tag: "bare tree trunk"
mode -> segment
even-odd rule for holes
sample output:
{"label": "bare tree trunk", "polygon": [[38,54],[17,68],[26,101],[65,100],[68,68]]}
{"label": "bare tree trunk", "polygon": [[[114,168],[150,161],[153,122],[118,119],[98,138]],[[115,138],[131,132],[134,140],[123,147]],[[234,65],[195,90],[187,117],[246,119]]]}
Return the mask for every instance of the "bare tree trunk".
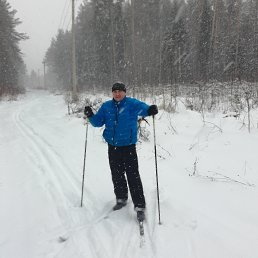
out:
{"label": "bare tree trunk", "polygon": [[238,0],[238,9],[237,26],[236,34],[237,38],[236,41],[236,45],[235,62],[235,70],[234,77],[239,79],[240,80],[241,80],[240,75],[239,66],[238,68],[239,64],[239,51],[240,35],[240,26],[241,20],[240,22],[241,14],[240,8],[241,8],[240,4],[240,0]]}
{"label": "bare tree trunk", "polygon": [[218,4],[218,0],[215,0],[213,1],[214,11],[212,23],[211,39],[210,44],[211,53],[210,64],[210,74],[214,79],[214,54],[216,47],[216,42],[217,26],[217,22]]}
{"label": "bare tree trunk", "polygon": [[181,60],[181,49],[179,45],[178,50],[178,80],[176,81],[181,82],[182,73]]}
{"label": "bare tree trunk", "polygon": [[163,30],[161,20],[161,13],[163,9],[163,4],[159,2],[159,76],[158,83],[160,86],[161,82],[162,68],[162,40]]}
{"label": "bare tree trunk", "polygon": [[[255,59],[255,63],[258,67],[258,0],[256,0],[255,5],[255,14],[254,31],[254,52],[256,56]],[[258,82],[258,70],[257,68],[254,74],[254,81]]]}
{"label": "bare tree trunk", "polygon": [[110,78],[112,83],[115,80],[113,79],[117,79],[116,65],[115,56],[115,45],[114,34],[114,30],[113,17],[112,6],[110,5],[109,11],[111,26],[111,45],[112,49],[111,54],[111,73]]}
{"label": "bare tree trunk", "polygon": [[247,104],[248,118],[248,130],[250,134],[251,115],[250,116],[251,111],[251,107],[250,102],[251,96],[251,92],[247,91],[249,92],[245,92],[245,96]]}
{"label": "bare tree trunk", "polygon": [[74,0],[72,0],[72,87],[73,99],[74,101],[78,100],[77,91],[77,78],[76,69],[77,71],[76,64],[76,52],[75,35],[75,4]]}
{"label": "bare tree trunk", "polygon": [[132,94],[134,98],[135,96],[135,91],[136,81],[135,64],[135,25],[134,21],[135,17],[134,12],[134,6],[135,0],[131,0],[131,23],[132,39],[132,76],[133,88],[133,92]]}

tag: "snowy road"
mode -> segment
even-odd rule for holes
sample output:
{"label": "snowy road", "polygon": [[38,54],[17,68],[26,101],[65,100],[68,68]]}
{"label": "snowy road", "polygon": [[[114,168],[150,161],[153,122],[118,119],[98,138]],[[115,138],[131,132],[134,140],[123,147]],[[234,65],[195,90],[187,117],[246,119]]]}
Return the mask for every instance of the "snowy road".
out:
{"label": "snowy road", "polygon": [[[0,115],[2,119],[1,128],[2,145],[1,150],[1,207],[5,207],[1,213],[1,231],[6,233],[1,235],[1,257],[104,257],[127,257],[126,252],[135,245],[139,245],[139,241],[134,237],[138,235],[137,224],[132,213],[128,223],[125,215],[125,219],[114,222],[113,214],[105,220],[104,215],[109,211],[113,204],[111,196],[108,203],[98,197],[98,193],[92,193],[93,189],[103,188],[104,176],[100,174],[92,180],[99,180],[102,185],[93,188],[85,193],[85,208],[79,208],[81,193],[81,171],[83,156],[84,132],[85,128],[79,119],[71,119],[65,115],[66,108],[63,103],[62,98],[48,95],[42,92],[42,96],[38,97],[31,93],[29,98],[2,106]],[[122,236],[130,240],[131,245],[112,247],[118,243]],[[98,156],[89,154],[89,159],[94,160],[93,166],[99,162]],[[66,243],[59,243],[59,236],[69,237]],[[89,186],[89,176],[86,175],[86,186]],[[105,144],[101,143],[103,152],[105,158]],[[110,237],[112,234],[117,235],[117,241]],[[77,129],[73,128],[74,123],[81,125]],[[108,173],[106,173],[106,181],[110,181]],[[73,130],[69,132],[67,125]],[[107,195],[103,190],[102,196]],[[116,249],[117,255],[112,251]],[[108,172],[108,166],[104,169]],[[105,160],[103,165],[107,166]]]}
{"label": "snowy road", "polygon": [[[114,201],[112,186],[107,157],[107,147],[101,137],[101,130],[89,127],[89,133],[85,183],[84,206],[80,208],[81,187],[85,132],[82,119],[68,116],[62,96],[54,96],[44,92],[31,92],[16,102],[0,102],[0,258],[138,258],[142,257],[157,258],[258,258],[258,211],[257,204],[258,192],[257,155],[258,151],[257,132],[250,135],[242,132],[227,132],[228,128],[232,128],[232,124],[223,123],[223,134],[217,133],[210,135],[210,128],[203,128],[197,113],[186,112],[173,118],[178,132],[177,136],[168,130],[170,122],[163,113],[157,122],[160,180],[162,225],[158,225],[155,182],[155,176],[152,141],[143,143],[138,146],[139,160],[147,203],[147,220],[145,224],[145,244],[141,248],[139,234],[132,203],[120,211],[109,213]],[[251,182],[253,186],[243,185],[237,183],[218,181],[213,182],[201,177],[189,177],[189,172],[198,156],[200,171],[218,171],[226,173],[235,163],[237,167],[247,166],[238,172],[243,182]],[[247,150],[244,154],[237,146]],[[232,171],[228,176],[236,178]]]}

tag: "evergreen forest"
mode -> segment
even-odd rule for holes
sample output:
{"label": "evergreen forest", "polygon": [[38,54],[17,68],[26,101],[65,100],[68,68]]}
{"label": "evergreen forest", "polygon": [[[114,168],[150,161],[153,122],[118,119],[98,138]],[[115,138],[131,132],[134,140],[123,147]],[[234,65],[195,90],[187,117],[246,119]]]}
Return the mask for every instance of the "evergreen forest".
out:
{"label": "evergreen forest", "polygon": [[[246,81],[252,83],[258,82],[258,0],[142,0],[96,0],[92,1],[84,1],[77,14],[75,26],[77,81],[79,91],[95,88],[105,89],[109,90],[113,82],[118,80],[124,82],[134,90],[150,87],[154,88],[175,85],[205,85],[211,82],[237,82]],[[53,81],[53,87],[58,83],[60,88],[68,90],[71,86],[71,75],[72,71],[71,62],[71,47],[72,37],[71,30],[59,30],[56,36],[52,41],[45,58],[49,73],[49,83]]]}
{"label": "evergreen forest", "polygon": [[20,20],[16,16],[17,11],[12,9],[9,3],[5,0],[0,0],[0,97],[7,94],[14,95],[24,92],[24,79],[26,72],[26,67],[23,60],[21,50],[19,46],[19,42],[28,38],[24,33],[17,32],[16,27],[20,24]]}

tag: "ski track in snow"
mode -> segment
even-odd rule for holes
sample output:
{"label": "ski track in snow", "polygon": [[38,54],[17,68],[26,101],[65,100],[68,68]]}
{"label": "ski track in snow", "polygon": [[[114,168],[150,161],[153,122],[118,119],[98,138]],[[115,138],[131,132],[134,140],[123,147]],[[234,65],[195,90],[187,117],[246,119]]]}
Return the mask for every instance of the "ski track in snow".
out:
{"label": "ski track in snow", "polygon": [[[69,252],[66,254],[67,247],[72,245],[76,246],[76,253],[73,253],[73,257],[86,257],[99,258],[103,257],[103,253],[107,257],[113,258],[118,257],[128,258],[147,257],[149,258],[157,256],[151,254],[154,248],[148,229],[148,224],[144,223],[145,231],[145,239],[144,244],[140,249],[139,227],[135,219],[135,212],[133,211],[130,217],[125,220],[119,217],[129,216],[122,210],[116,220],[112,218],[115,212],[110,213],[107,218],[103,213],[98,215],[97,219],[90,221],[88,217],[89,224],[78,226],[69,212],[69,208],[75,207],[75,203],[80,199],[80,179],[73,176],[73,171],[70,170],[65,161],[55,150],[52,145],[29,124],[26,120],[27,115],[35,106],[40,104],[36,99],[32,103],[26,104],[19,108],[13,115],[13,120],[19,131],[26,140],[28,144],[26,147],[28,155],[35,168],[44,178],[46,191],[51,197],[57,205],[57,213],[68,233],[65,233],[63,247],[56,253],[54,257],[71,257]],[[120,239],[128,239],[127,244],[119,244]],[[105,243],[109,237],[111,243]],[[58,234],[53,237],[58,240]],[[129,213],[128,207],[125,209]],[[112,203],[108,204],[112,207]]]}
{"label": "ski track in snow", "polygon": [[[52,182],[55,182],[55,188],[57,188],[59,196],[65,196],[68,201],[69,199],[71,206],[74,202],[77,197],[72,199],[71,194],[73,198],[73,192],[79,194],[78,187],[75,185],[74,178],[68,175],[72,175],[67,169],[64,163],[64,160],[60,159],[59,155],[54,151],[49,143],[42,137],[38,134],[28,125],[22,120],[21,116],[21,112],[17,112],[14,117],[17,126],[30,144],[30,147],[27,154],[31,157],[31,160],[35,165],[43,174],[48,173],[48,176],[52,176]],[[66,185],[61,183],[65,180],[70,183],[73,191],[67,192],[62,186]],[[46,167],[42,166],[43,162]],[[53,193],[53,197],[55,196]]]}
{"label": "ski track in snow", "polygon": [[[110,211],[114,203],[107,192],[113,191],[109,186],[101,191],[110,175],[104,169],[106,162],[97,167],[100,158],[105,151],[104,144],[100,144],[101,139],[100,132],[90,127],[89,139],[91,151],[91,162],[87,162],[87,186],[84,193],[85,199],[84,207],[78,207],[81,195],[81,172],[77,171],[79,167],[74,168],[74,164],[80,163],[78,142],[84,142],[84,134],[77,138],[73,146],[68,145],[72,142],[62,138],[74,133],[69,131],[78,129],[78,118],[65,116],[66,109],[61,98],[44,94],[37,98],[31,92],[28,98],[13,109],[8,105],[8,110],[12,111],[11,121],[20,143],[24,143],[23,149],[29,160],[30,169],[36,172],[27,174],[22,172],[17,179],[16,184],[22,187],[24,182],[29,188],[34,182],[43,188],[47,201],[46,208],[53,209],[39,230],[35,244],[33,256],[22,254],[21,258],[143,258],[219,258],[243,258],[242,254],[246,254],[246,258],[258,258],[255,253],[252,257],[251,243],[257,239],[253,225],[257,225],[255,213],[250,210],[256,192],[252,192],[238,186],[229,187],[219,183],[215,184],[205,182],[183,174],[184,169],[181,160],[177,160],[177,152],[173,151],[172,159],[173,165],[173,170],[166,168],[169,163],[160,157],[159,164],[161,184],[160,192],[161,210],[161,225],[158,224],[157,204],[155,184],[149,170],[153,153],[151,144],[142,144],[139,151],[140,163],[147,205],[144,227],[144,239],[141,239],[135,212],[131,201],[121,211]],[[220,133],[211,134],[210,128],[200,128],[183,139],[183,143],[175,137],[177,147],[186,161],[189,168],[192,159],[208,150],[213,138],[220,137]],[[226,205],[236,198],[231,192],[239,194],[240,200],[244,205],[248,197],[252,198],[247,209],[250,215],[251,222],[247,221],[238,205],[234,204],[232,209]],[[11,233],[0,239],[0,248],[10,245],[10,241],[19,241]],[[240,231],[247,232],[248,228],[253,229],[251,236],[246,235],[246,240],[242,240],[239,236]],[[4,176],[0,181],[0,190],[8,190]],[[228,202],[216,197],[219,190],[226,195]],[[159,140],[163,147],[169,149],[166,137],[162,145],[160,126]],[[101,171],[97,173],[89,173],[88,169],[94,170],[95,166]],[[8,140],[2,143],[7,145],[12,136],[12,132],[7,134]],[[62,124],[55,126],[56,113]],[[52,109],[44,109],[45,105],[53,105]],[[207,210],[205,204],[213,203]],[[70,154],[75,160],[71,165]],[[66,126],[69,118],[70,124],[67,130]],[[32,190],[26,189],[27,192],[33,194]],[[220,217],[219,208],[224,215]],[[53,215],[53,221],[49,221],[50,216]],[[241,222],[241,228],[235,227]],[[234,245],[240,249],[235,250]],[[18,258],[11,256],[7,258]],[[192,152],[189,152],[189,145]],[[27,205],[30,209],[34,208]]]}
{"label": "ski track in snow", "polygon": [[[77,220],[73,221],[73,216],[69,213],[69,208],[75,207],[75,203],[80,199],[80,178],[73,177],[73,171],[71,171],[65,161],[47,140],[30,126],[22,116],[26,117],[28,112],[34,109],[34,106],[40,104],[34,99],[34,104],[30,103],[17,111],[14,115],[13,119],[22,134],[28,141],[28,154],[37,169],[44,175],[47,191],[57,205],[57,212],[61,220],[64,227],[67,231],[64,236],[65,242],[62,247],[54,257],[71,257],[70,251],[67,254],[67,249],[75,249],[74,257],[83,257],[102,258],[104,253],[106,258],[133,258],[144,257],[153,258],[158,257],[157,251],[155,247],[156,230],[155,211],[157,207],[152,208],[154,212],[148,211],[149,217],[144,225],[145,234],[144,239],[144,245],[140,247],[141,242],[138,225],[135,219],[135,211],[130,212],[126,207],[126,213],[123,211],[117,213],[114,219],[114,211],[105,218],[102,210],[101,214],[95,215],[95,219],[87,218],[88,223],[77,227]],[[184,234],[186,249],[189,253],[189,257],[194,257],[192,251],[193,250],[191,241],[185,241],[189,238],[188,233]],[[127,239],[126,244],[119,244],[120,239]],[[119,218],[128,216],[127,212],[131,215],[126,219]],[[58,239],[58,233],[53,237]],[[107,239],[111,239],[109,243],[106,243]],[[151,217],[153,217],[153,221],[149,222]],[[112,207],[112,203],[109,203],[110,207]],[[93,198],[92,195],[87,198]],[[134,208],[130,207],[131,211]]]}
{"label": "ski track in snow", "polygon": [[[142,246],[140,246],[141,242],[139,234],[139,226],[136,220],[134,211],[132,211],[132,205],[128,204],[128,206],[119,211],[104,210],[95,221],[93,221],[88,225],[76,228],[75,228],[62,237],[65,239],[65,248],[55,257],[69,257],[65,250],[71,246],[76,246],[77,251],[84,257],[87,257],[87,253],[90,253],[91,257],[96,258],[103,258],[101,257],[110,258],[136,258],[141,257],[156,258],[154,244],[149,233],[148,223],[144,223],[145,231],[145,240]],[[89,248],[89,250],[85,250],[85,246]],[[107,206],[111,206],[110,202]]]}

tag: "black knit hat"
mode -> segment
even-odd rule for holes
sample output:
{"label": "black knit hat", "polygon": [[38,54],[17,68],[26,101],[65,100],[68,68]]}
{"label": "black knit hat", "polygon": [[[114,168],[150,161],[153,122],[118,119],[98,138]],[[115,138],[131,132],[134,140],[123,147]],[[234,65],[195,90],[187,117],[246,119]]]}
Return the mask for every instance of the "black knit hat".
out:
{"label": "black knit hat", "polygon": [[126,92],[126,88],[124,84],[121,82],[117,82],[113,84],[112,88],[112,92],[116,90],[118,90]]}

